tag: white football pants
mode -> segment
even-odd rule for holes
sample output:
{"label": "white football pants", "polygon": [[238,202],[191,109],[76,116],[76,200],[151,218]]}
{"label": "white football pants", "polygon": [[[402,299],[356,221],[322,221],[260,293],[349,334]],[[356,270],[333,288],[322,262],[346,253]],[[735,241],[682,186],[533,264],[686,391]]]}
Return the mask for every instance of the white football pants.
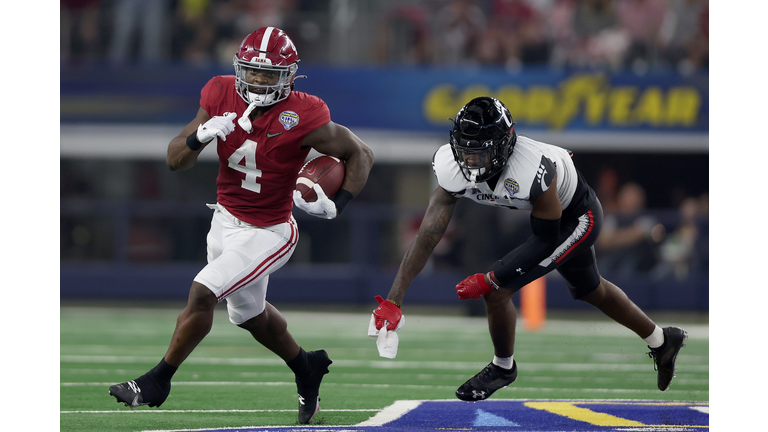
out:
{"label": "white football pants", "polygon": [[266,227],[256,227],[240,220],[229,213],[224,207],[218,204],[207,204],[214,212],[211,223],[211,228],[207,236],[207,264],[193,280],[204,285],[214,293],[219,301],[226,299],[230,322],[240,324],[262,313],[265,308],[267,286],[269,275],[284,265],[294,252],[299,237],[297,225],[293,215],[288,222]]}

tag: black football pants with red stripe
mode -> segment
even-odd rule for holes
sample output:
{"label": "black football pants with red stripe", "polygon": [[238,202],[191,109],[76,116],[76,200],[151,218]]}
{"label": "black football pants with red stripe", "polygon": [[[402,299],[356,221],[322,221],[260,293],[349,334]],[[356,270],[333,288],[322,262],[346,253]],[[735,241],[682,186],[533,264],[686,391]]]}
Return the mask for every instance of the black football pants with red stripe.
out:
{"label": "black football pants with red stripe", "polygon": [[[527,284],[556,269],[566,281],[571,297],[575,299],[582,298],[596,289],[600,282],[600,276],[596,260],[594,246],[602,227],[603,221],[603,209],[593,190],[583,182],[577,189],[574,199],[561,216],[560,231],[558,245],[551,255],[529,270],[504,285],[508,288],[517,291]],[[508,263],[524,248],[525,243],[512,251],[492,266],[490,270],[496,270]],[[579,183],[585,181],[580,176]]]}

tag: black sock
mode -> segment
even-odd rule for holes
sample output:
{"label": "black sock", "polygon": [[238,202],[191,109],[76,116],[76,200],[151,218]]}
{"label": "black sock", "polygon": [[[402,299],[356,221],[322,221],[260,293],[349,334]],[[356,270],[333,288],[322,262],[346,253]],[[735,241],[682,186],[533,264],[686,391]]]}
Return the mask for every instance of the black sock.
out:
{"label": "black sock", "polygon": [[300,347],[299,354],[294,359],[287,362],[286,363],[295,375],[304,375],[309,373],[309,366],[308,355],[303,348]]}
{"label": "black sock", "polygon": [[158,365],[148,372],[153,375],[163,382],[167,382],[171,380],[178,368],[170,365],[164,361],[164,357]]}

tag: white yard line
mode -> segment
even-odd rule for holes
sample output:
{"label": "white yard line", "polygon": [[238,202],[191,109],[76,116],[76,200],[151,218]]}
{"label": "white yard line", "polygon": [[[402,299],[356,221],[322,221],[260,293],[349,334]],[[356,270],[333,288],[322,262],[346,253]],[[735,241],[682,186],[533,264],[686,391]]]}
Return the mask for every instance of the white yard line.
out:
{"label": "white yard line", "polygon": [[417,407],[423,402],[416,400],[400,400],[393,403],[393,404],[385,408],[377,414],[369,419],[358,424],[355,426],[381,426],[389,422],[396,420]]}

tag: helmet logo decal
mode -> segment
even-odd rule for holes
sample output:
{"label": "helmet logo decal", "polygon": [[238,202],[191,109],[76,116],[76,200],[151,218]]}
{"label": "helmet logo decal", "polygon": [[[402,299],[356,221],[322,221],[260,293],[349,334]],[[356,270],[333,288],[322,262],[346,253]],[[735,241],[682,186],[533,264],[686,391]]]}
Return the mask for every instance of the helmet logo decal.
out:
{"label": "helmet logo decal", "polygon": [[299,124],[299,115],[292,111],[284,111],[279,115],[278,119],[285,129],[285,130],[289,130]]}
{"label": "helmet logo decal", "polygon": [[504,186],[506,190],[510,195],[510,196],[513,195],[519,191],[519,185],[515,180],[511,178],[507,178],[504,182]]}
{"label": "helmet logo decal", "polygon": [[253,63],[262,63],[270,65],[272,65],[272,61],[270,59],[255,56],[251,58],[250,62]]}

